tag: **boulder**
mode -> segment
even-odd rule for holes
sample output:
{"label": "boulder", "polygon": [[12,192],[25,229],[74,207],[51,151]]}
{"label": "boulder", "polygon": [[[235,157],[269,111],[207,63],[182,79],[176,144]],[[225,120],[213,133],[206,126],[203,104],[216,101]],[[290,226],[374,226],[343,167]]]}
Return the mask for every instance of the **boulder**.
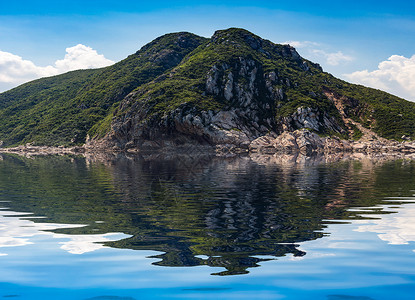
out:
{"label": "boulder", "polygon": [[288,153],[295,152],[299,151],[298,150],[298,145],[296,139],[297,138],[295,134],[294,133],[285,131],[275,139],[274,143],[274,147],[280,151]]}
{"label": "boulder", "polygon": [[298,130],[293,133],[296,137],[296,141],[298,148],[299,152],[306,155],[310,155],[313,152],[318,152],[323,150],[324,148],[324,140],[315,133],[311,131],[307,130]]}

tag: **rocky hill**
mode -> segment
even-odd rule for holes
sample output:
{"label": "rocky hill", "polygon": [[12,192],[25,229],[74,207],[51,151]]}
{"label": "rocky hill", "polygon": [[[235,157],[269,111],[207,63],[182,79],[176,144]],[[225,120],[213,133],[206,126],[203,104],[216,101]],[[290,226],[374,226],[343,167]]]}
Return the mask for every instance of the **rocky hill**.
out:
{"label": "rocky hill", "polygon": [[0,138],[6,146],[29,143],[36,145],[81,145],[85,143],[87,148],[136,149],[151,149],[184,145],[211,145],[255,150],[261,148],[300,148],[311,143],[307,149],[336,147],[347,149],[353,141],[369,142],[375,140],[383,143],[389,139],[415,138],[415,104],[381,91],[347,83],[324,72],[320,66],[303,58],[290,45],[279,45],[263,39],[243,29],[231,28],[218,31],[209,39],[186,33],[169,34],[156,39],[128,58],[112,66],[97,70],[81,70],[53,77],[36,80],[4,93],[0,94]]}

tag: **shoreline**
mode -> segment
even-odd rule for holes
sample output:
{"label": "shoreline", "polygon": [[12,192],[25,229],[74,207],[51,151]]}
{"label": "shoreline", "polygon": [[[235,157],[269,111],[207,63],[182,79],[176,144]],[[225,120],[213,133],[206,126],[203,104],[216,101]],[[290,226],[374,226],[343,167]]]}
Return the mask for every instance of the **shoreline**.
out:
{"label": "shoreline", "polygon": [[[227,157],[240,155],[245,156],[269,158],[286,156],[291,157],[321,157],[361,159],[361,158],[388,159],[415,159],[415,142],[402,142],[390,141],[387,143],[377,141],[371,142],[355,142],[340,140],[333,145],[325,145],[308,143],[302,147],[293,147],[293,145],[282,144],[277,146],[270,146],[269,140],[261,136],[262,141],[267,141],[260,144],[256,143],[255,147],[243,148],[233,145],[220,145],[206,146],[191,144],[184,145],[176,147],[165,147],[150,149],[144,149],[132,148],[125,150],[115,150],[110,148],[94,147],[86,146],[62,147],[22,145],[16,147],[4,148],[0,148],[0,154],[15,154],[29,157],[55,155],[76,155],[92,157],[94,156],[109,157],[115,157],[121,155],[138,155],[146,157],[152,156],[156,157],[180,155],[193,156],[210,156]],[[327,138],[329,141],[333,138]]]}
{"label": "shoreline", "polygon": [[272,133],[261,136],[248,142],[235,139],[224,143],[212,144],[202,144],[189,140],[182,145],[169,140],[151,141],[144,141],[135,145],[128,143],[123,148],[120,144],[104,140],[88,140],[84,145],[68,147],[60,146],[56,147],[50,146],[35,146],[29,143],[15,147],[5,148],[0,147],[0,153],[7,153],[24,154],[29,156],[42,155],[80,155],[85,154],[90,155],[108,153],[121,153],[146,155],[151,154],[163,154],[212,155],[217,156],[250,155],[300,155],[304,156],[342,154],[354,155],[398,157],[415,159],[415,141],[407,140],[400,142],[383,138],[378,136],[372,132],[365,133],[363,137],[357,141],[341,139],[335,136],[327,137],[322,137],[314,132],[306,129],[292,131],[286,131],[278,136]]}
{"label": "shoreline", "polygon": [[186,165],[190,170],[194,167],[198,168],[202,165],[212,163],[219,163],[224,160],[227,161],[251,161],[263,166],[279,165],[283,168],[303,168],[323,164],[338,163],[354,161],[365,165],[370,164],[376,165],[394,161],[398,161],[403,163],[415,161],[415,154],[389,153],[385,154],[377,153],[367,154],[369,153],[347,152],[327,153],[315,152],[311,155],[306,155],[299,152],[291,153],[286,153],[280,152],[272,154],[250,153],[218,153],[211,151],[190,152],[178,151],[145,151],[141,152],[113,151],[79,151],[79,149],[50,147],[47,152],[43,146],[41,151],[34,152],[32,147],[30,151],[20,151],[24,148],[20,146],[19,151],[4,151],[0,150],[0,162],[9,156],[13,156],[28,160],[53,158],[79,159],[85,160],[87,164],[91,164],[97,163],[111,166],[120,161],[128,162],[143,161],[148,163],[155,162],[159,163],[168,162]]}

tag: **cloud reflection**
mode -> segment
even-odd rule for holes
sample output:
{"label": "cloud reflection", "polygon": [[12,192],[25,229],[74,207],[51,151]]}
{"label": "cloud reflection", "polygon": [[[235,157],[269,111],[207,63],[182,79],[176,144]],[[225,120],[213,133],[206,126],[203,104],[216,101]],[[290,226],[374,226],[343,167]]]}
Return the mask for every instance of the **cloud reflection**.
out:
{"label": "cloud reflection", "polygon": [[388,244],[400,245],[415,242],[415,204],[406,204],[397,208],[388,207],[387,211],[395,213],[384,215],[380,219],[372,220],[370,224],[359,226],[355,231],[362,232],[371,232],[378,233],[378,237],[382,240],[388,242]]}
{"label": "cloud reflection", "polygon": [[[75,254],[81,254],[94,251],[106,247],[101,243],[120,240],[131,236],[120,233],[105,233],[107,234],[86,235],[82,235],[70,236],[70,241],[65,242],[61,242],[58,244],[62,244],[61,249],[65,250],[70,253]],[[54,237],[57,238],[64,238],[68,237],[67,235],[55,234]]]}
{"label": "cloud reflection", "polygon": [[[0,209],[0,248],[25,246],[36,243],[36,239],[40,236],[47,236],[58,239],[68,239],[68,241],[60,242],[61,246],[60,248],[72,254],[81,254],[98,250],[105,247],[102,243],[112,241],[120,240],[129,237],[128,235],[121,233],[112,233],[88,235],[77,235],[59,234],[51,232],[51,230],[84,227],[88,225],[76,224],[39,223],[36,223],[29,219],[26,218],[32,214],[15,212],[2,209]],[[6,253],[0,253],[1,256],[9,255]]]}

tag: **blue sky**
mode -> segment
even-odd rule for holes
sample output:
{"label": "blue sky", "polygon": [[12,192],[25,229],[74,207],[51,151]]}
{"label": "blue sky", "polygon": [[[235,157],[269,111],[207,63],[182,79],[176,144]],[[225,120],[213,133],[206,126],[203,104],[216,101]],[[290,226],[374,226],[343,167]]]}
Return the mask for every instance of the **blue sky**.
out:
{"label": "blue sky", "polygon": [[371,86],[385,90],[415,102],[415,2],[398,0],[393,2],[365,0],[359,1],[260,1],[153,1],[99,0],[82,1],[74,0],[50,1],[0,0],[0,92],[26,81],[42,76],[49,76],[77,68],[100,67],[122,59],[156,37],[169,32],[189,31],[209,38],[215,30],[233,27],[243,27],[262,37],[278,43],[291,43],[301,55],[322,65],[324,70],[346,80]]}

